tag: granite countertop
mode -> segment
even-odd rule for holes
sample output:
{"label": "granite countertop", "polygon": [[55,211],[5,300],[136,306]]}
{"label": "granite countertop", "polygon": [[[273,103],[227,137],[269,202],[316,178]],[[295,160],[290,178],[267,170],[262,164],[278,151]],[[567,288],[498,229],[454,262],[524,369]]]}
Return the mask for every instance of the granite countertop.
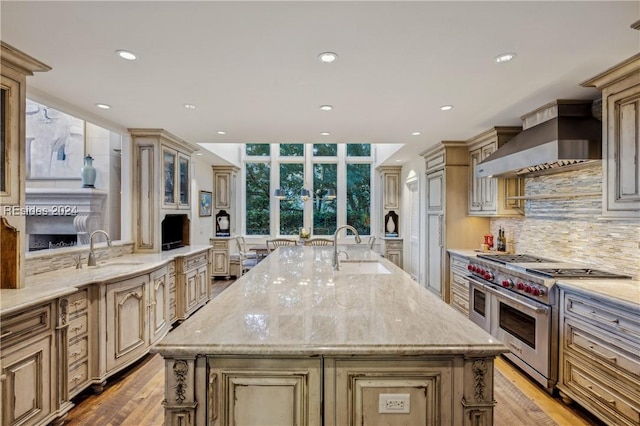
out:
{"label": "granite countertop", "polygon": [[84,264],[82,269],[68,268],[26,277],[25,287],[21,289],[0,289],[0,316],[8,315],[33,306],[76,292],[78,288],[94,284],[121,280],[151,271],[179,257],[190,255],[209,249],[211,245],[194,245],[160,253],[134,254],[113,258],[103,261],[98,261],[98,267],[88,267]]}
{"label": "granite countertop", "polygon": [[[475,257],[479,254],[483,254],[484,253],[479,250],[469,249],[450,249],[446,250],[451,254],[454,254],[462,256],[472,258],[470,257]],[[486,252],[486,254],[491,254],[491,252]]]}
{"label": "granite countertop", "polygon": [[151,351],[179,356],[201,354],[219,355],[278,356],[420,355],[433,354],[465,354],[493,356],[508,351],[501,343],[446,304],[435,295],[418,285],[407,273],[369,249],[351,247],[347,249],[351,260],[362,259],[377,260],[390,274],[349,273],[343,262],[342,271],[336,272],[332,268],[333,247],[280,247],[220,295],[171,332],[154,347]]}
{"label": "granite countertop", "polygon": [[640,309],[640,281],[628,279],[563,279],[555,282],[560,288],[564,288],[578,292],[588,296],[596,295],[611,302],[621,304],[633,310]]}

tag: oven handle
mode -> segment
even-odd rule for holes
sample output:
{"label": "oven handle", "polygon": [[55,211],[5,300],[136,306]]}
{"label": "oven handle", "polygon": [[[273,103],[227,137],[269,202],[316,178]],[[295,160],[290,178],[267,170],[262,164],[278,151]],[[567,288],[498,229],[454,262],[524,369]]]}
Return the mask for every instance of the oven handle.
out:
{"label": "oven handle", "polygon": [[511,296],[501,291],[496,291],[491,285],[483,283],[477,280],[471,276],[467,276],[469,283],[478,287],[480,287],[491,293],[499,299],[503,298],[516,303],[520,306],[524,307],[538,314],[548,314],[549,308],[545,306],[536,306],[525,302],[517,298]]}
{"label": "oven handle", "polygon": [[520,306],[524,307],[538,314],[548,314],[550,308],[545,306],[546,307],[537,306],[527,303],[517,298],[511,296],[502,292],[499,292],[487,286],[487,290],[494,294],[498,299],[505,299],[516,303]]}

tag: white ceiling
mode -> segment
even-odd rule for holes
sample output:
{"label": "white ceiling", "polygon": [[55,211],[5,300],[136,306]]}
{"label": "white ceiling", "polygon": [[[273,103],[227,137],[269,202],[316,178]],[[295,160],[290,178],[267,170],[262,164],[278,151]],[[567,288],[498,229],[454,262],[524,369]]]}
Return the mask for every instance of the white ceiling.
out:
{"label": "white ceiling", "polygon": [[[328,1],[259,2],[177,1],[107,2],[87,1],[63,2],[1,1],[1,39],[51,66],[54,70],[29,77],[28,85],[121,127],[162,128],[192,143],[293,142],[359,142],[407,144],[387,162],[406,161],[440,140],[465,140],[495,125],[520,125],[520,116],[554,99],[592,99],[599,96],[597,90],[581,87],[579,83],[640,51],[640,33],[629,26],[640,19],[640,1],[602,1],[501,2],[491,1],[406,2]],[[121,61],[114,53],[116,49],[129,49],[139,56],[136,62]],[[335,51],[340,57],[334,64],[321,64],[317,58],[323,51]],[[498,65],[492,59],[503,52],[516,52],[516,60]],[[98,101],[113,106],[105,112],[94,106]],[[335,106],[331,113],[318,110],[323,103]],[[451,112],[441,112],[439,106],[453,104]],[[194,111],[183,108],[185,102],[198,106]],[[332,132],[330,136],[319,136],[322,131]]]}

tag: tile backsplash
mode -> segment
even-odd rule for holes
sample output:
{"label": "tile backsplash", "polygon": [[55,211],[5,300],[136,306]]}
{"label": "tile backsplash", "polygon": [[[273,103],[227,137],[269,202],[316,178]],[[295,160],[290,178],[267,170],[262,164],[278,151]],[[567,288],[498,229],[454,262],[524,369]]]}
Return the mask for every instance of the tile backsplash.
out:
{"label": "tile backsplash", "polygon": [[491,232],[496,236],[500,226],[504,227],[507,236],[513,236],[515,252],[535,255],[565,262],[577,262],[587,264],[591,267],[629,275],[640,281],[640,217],[636,220],[610,220],[602,217],[602,168],[599,162],[593,165],[577,170],[539,177],[525,178],[525,195],[536,196],[567,194],[567,198],[547,198],[527,200],[525,204],[525,216],[521,218],[495,218],[491,220]]}

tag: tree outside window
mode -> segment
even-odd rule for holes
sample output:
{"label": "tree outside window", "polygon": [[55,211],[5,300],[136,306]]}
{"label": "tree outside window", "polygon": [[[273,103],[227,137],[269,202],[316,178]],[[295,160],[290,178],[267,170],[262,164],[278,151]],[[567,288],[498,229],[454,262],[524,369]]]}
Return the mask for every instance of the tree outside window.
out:
{"label": "tree outside window", "polygon": [[280,163],[280,189],[284,190],[285,194],[287,198],[280,201],[280,226],[279,235],[297,235],[303,226],[304,208],[304,202],[300,196],[300,191],[304,184],[304,164],[298,163]]}
{"label": "tree outside window", "polygon": [[347,223],[357,229],[360,234],[365,235],[370,235],[370,230],[371,220],[370,216],[371,208],[371,164],[347,164]]}
{"label": "tree outside window", "polygon": [[313,233],[316,235],[330,235],[335,232],[337,221],[337,211],[336,207],[337,203],[336,199],[330,200],[324,198],[330,188],[336,191],[337,177],[337,164],[320,164],[313,164],[313,183],[314,193],[316,197],[313,201]]}
{"label": "tree outside window", "polygon": [[245,195],[246,199],[245,224],[247,235],[270,235],[270,170],[271,168],[269,163],[245,163],[246,175],[246,191]]}

